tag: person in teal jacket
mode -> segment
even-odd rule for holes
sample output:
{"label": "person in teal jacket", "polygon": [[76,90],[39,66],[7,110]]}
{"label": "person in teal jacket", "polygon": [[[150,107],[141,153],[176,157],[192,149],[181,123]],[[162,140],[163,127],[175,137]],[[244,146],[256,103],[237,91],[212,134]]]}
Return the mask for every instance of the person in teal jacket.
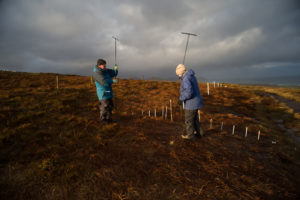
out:
{"label": "person in teal jacket", "polygon": [[117,66],[114,66],[114,69],[107,69],[106,66],[106,61],[102,59],[98,59],[97,64],[93,69],[93,78],[95,81],[96,88],[97,94],[99,101],[100,116],[100,120],[106,123],[111,123],[112,121],[113,100],[113,94],[112,85],[113,81],[112,78],[117,76],[118,72],[118,70]]}

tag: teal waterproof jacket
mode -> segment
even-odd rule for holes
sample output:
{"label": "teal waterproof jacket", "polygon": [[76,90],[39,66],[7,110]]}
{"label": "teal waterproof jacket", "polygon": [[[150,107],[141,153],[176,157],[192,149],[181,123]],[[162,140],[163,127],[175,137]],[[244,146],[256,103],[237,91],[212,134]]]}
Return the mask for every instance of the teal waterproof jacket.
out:
{"label": "teal waterproof jacket", "polygon": [[95,81],[96,88],[97,94],[99,100],[104,100],[113,98],[113,97],[112,82],[113,84],[112,77],[113,77],[117,76],[118,72],[118,70],[106,69],[104,70],[96,66],[93,69],[93,75],[92,75]]}

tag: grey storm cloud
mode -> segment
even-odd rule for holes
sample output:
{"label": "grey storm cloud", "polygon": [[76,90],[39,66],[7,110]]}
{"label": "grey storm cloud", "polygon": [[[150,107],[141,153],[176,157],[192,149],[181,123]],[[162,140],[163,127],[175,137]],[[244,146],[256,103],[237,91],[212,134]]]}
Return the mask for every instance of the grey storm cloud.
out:
{"label": "grey storm cloud", "polygon": [[0,0],[0,65],[13,70],[18,70],[40,72],[52,72],[90,75],[92,66],[96,63],[97,58],[105,58],[111,67],[114,63],[114,43],[112,36],[118,37],[118,63],[121,75],[135,74],[137,76],[146,75],[164,78],[175,76],[174,69],[177,64],[181,64],[187,37],[180,32],[190,32],[199,35],[196,37],[191,36],[185,64],[194,69],[199,75],[208,79],[233,79],[237,76],[244,77],[262,76],[266,73],[279,76],[286,69],[285,75],[300,75],[300,3],[296,0],[195,0],[133,0],[119,1],[89,0],[85,1],[77,0]]}

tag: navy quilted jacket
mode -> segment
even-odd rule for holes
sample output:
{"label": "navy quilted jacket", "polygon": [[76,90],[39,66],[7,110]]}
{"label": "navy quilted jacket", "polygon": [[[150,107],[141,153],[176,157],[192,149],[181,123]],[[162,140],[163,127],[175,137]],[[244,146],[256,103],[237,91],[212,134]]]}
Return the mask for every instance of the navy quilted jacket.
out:
{"label": "navy quilted jacket", "polygon": [[195,72],[191,69],[190,69],[183,75],[183,79],[181,83],[180,90],[180,100],[184,102],[184,109],[189,110],[196,110],[202,108],[204,105],[204,103],[200,93],[197,80],[195,76]]}

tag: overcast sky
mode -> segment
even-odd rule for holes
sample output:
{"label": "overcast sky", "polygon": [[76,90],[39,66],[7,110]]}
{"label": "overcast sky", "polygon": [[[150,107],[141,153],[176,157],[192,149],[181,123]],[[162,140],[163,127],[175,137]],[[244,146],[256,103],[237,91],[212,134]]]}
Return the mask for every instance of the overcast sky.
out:
{"label": "overcast sky", "polygon": [[125,0],[121,1],[87,0],[0,0],[0,65],[2,69],[36,72],[50,72],[89,75],[98,58],[103,58],[107,60],[109,69],[114,65],[114,41],[111,36],[115,36],[121,40],[117,44],[118,64],[121,76],[131,76],[160,77],[165,78],[176,77],[175,70],[177,64],[182,63],[187,37],[180,32],[189,32],[198,34],[197,38],[191,35],[185,65],[195,70],[198,76],[210,80],[229,80],[259,77],[300,75],[300,0],[150,0]]}

